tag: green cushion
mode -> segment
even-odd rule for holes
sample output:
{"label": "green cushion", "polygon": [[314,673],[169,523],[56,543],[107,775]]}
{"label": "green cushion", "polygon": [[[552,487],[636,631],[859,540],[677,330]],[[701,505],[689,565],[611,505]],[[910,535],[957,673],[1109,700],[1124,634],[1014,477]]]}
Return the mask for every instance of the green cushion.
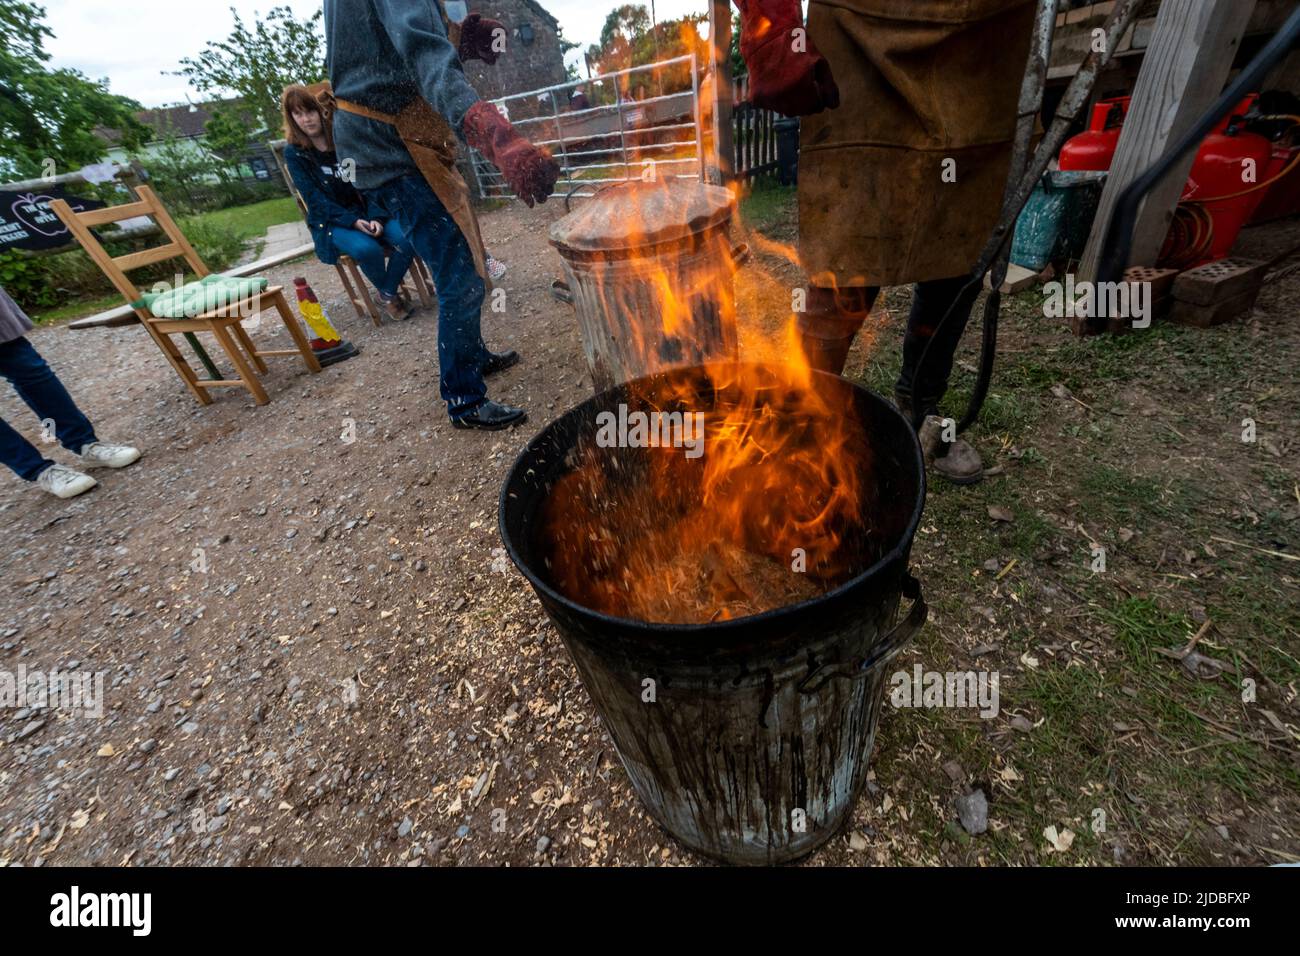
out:
{"label": "green cushion", "polygon": [[250,277],[231,277],[213,274],[200,280],[189,282],[180,288],[142,294],[141,299],[131,303],[133,307],[147,309],[153,316],[161,318],[179,318],[194,317],[233,302],[237,302],[265,288],[268,284],[266,278]]}

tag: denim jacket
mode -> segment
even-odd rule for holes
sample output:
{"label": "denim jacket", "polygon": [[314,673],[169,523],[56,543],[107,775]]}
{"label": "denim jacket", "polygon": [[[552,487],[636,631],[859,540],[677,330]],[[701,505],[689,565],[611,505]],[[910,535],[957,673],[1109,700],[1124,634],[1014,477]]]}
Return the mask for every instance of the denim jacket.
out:
{"label": "denim jacket", "polygon": [[[424,97],[460,136],[465,113],[479,98],[465,76],[455,46],[450,42],[436,0],[323,0],[328,70],[334,96],[385,113],[396,114],[415,97]],[[419,175],[419,171],[393,126],[340,110],[335,113],[333,130],[338,156],[356,160],[356,185],[361,189],[373,189],[402,175]]]}
{"label": "denim jacket", "polygon": [[303,149],[289,144],[284,149],[285,165],[306,208],[306,219],[314,241],[317,258],[324,264],[331,265],[338,261],[338,253],[332,240],[331,229],[336,227],[353,228],[357,219],[385,219],[383,215],[371,215],[366,200],[354,185],[336,176],[333,171],[334,159],[331,155],[312,149]]}

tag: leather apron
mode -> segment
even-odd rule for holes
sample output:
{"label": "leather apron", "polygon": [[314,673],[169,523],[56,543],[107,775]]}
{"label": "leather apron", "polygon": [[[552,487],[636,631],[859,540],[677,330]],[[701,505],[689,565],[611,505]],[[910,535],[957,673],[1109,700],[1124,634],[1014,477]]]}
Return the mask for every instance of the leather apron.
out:
{"label": "leather apron", "polygon": [[997,220],[1010,161],[1020,85],[1027,59],[1034,12],[1032,0],[810,0],[808,34],[830,64],[841,94],[841,107],[801,120],[799,187],[800,256],[814,286],[888,286],[961,275],[971,268]]}
{"label": "leather apron", "polygon": [[416,97],[396,115],[379,112],[349,101],[333,97],[327,82],[310,87],[323,102],[327,93],[329,103],[341,110],[394,126],[420,172],[468,242],[478,275],[491,287],[487,271],[485,249],[468,185],[456,166],[457,140],[448,122],[423,98]]}

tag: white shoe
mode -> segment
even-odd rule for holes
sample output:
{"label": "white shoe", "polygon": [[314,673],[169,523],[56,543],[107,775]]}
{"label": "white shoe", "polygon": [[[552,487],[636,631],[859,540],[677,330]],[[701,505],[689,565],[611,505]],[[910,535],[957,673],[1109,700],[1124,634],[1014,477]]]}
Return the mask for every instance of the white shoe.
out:
{"label": "white shoe", "polygon": [[488,272],[489,278],[494,281],[501,279],[507,273],[508,269],[506,264],[489,255],[486,258],[485,264]]}
{"label": "white shoe", "polygon": [[96,441],[92,443],[82,446],[79,456],[87,467],[98,467],[121,468],[132,464],[141,457],[140,451],[132,446],[114,444]]}
{"label": "white shoe", "polygon": [[89,490],[99,484],[94,478],[64,465],[55,463],[41,473],[35,481],[41,488],[62,499],[72,498]]}

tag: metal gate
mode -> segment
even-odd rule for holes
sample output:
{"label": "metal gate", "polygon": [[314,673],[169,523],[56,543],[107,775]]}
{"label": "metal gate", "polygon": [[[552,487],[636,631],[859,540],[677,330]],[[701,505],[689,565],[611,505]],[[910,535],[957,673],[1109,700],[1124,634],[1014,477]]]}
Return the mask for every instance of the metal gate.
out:
{"label": "metal gate", "polygon": [[[691,54],[491,100],[520,133],[536,145],[547,147],[561,168],[556,193],[588,198],[606,184],[651,178],[702,179],[703,157],[697,56]],[[515,198],[500,172],[476,150],[469,150],[482,198]]]}

